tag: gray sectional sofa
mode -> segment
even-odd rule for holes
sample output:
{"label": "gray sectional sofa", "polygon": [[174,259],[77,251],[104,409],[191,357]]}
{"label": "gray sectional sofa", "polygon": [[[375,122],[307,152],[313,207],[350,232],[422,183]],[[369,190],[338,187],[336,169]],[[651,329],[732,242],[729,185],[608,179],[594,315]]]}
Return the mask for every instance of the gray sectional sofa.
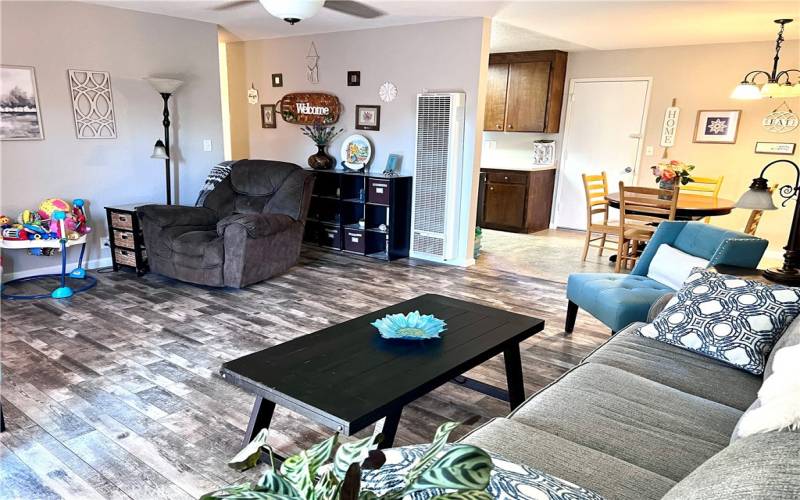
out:
{"label": "gray sectional sofa", "polygon": [[[467,435],[462,441],[592,490],[608,499],[711,499],[800,498],[800,432],[780,431],[749,436],[730,443],[732,432],[742,414],[756,399],[762,378],[677,347],[637,335],[634,331],[644,323],[635,323],[617,334],[559,379],[534,395],[507,417],[494,419]],[[774,354],[780,346],[800,343],[800,322],[798,318],[785,333]],[[651,311],[652,318],[667,300],[660,300]]]}

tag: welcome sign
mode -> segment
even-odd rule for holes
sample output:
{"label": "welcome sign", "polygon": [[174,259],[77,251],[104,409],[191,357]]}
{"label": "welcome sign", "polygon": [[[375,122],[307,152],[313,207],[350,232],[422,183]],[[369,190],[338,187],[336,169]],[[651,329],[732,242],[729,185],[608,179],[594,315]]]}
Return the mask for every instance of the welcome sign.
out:
{"label": "welcome sign", "polygon": [[341,103],[335,95],[322,93],[292,93],[285,96],[275,105],[285,122],[303,125],[312,125],[317,124],[324,125],[337,123],[341,112]]}

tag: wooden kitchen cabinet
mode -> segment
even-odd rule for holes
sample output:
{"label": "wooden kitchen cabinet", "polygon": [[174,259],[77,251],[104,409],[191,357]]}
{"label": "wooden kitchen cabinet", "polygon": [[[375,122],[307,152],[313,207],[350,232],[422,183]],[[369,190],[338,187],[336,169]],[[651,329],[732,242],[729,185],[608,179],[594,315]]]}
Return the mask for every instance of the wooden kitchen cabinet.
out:
{"label": "wooden kitchen cabinet", "polygon": [[479,198],[479,220],[483,228],[517,232],[532,232],[548,229],[550,220],[555,176],[555,170],[526,171],[494,169],[481,169],[485,181],[481,187],[482,192]]}
{"label": "wooden kitchen cabinet", "polygon": [[565,81],[567,53],[559,51],[521,52],[490,54],[484,128],[487,131],[558,133],[560,126],[560,119]]}

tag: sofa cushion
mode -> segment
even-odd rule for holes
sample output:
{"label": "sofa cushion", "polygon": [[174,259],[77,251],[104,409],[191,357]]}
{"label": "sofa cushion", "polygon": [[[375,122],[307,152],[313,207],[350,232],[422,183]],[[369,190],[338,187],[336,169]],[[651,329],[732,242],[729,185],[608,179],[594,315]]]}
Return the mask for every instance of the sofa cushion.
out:
{"label": "sofa cushion", "polygon": [[780,349],[800,344],[800,317],[798,315],[785,331],[773,348],[773,351],[771,352],[766,364],[763,376],[765,381],[772,374],[775,355]]}
{"label": "sofa cushion", "polygon": [[665,495],[664,500],[724,500],[793,499],[800,498],[800,432],[773,432],[762,434],[757,434],[738,440],[714,456],[678,483]]}
{"label": "sofa cushion", "polygon": [[666,285],[675,290],[681,289],[683,283],[696,267],[704,268],[708,266],[708,260],[683,252],[667,244],[662,244],[658,248],[648,268],[647,277]]}
{"label": "sofa cushion", "polygon": [[623,330],[587,357],[584,361],[612,366],[687,393],[744,411],[756,398],[762,378],[734,368],[709,358],[665,343],[639,336],[634,333],[644,323],[636,323]]}
{"label": "sofa cushion", "polygon": [[587,363],[578,366],[555,383],[544,389],[511,414],[511,419],[560,436],[583,446],[591,448],[677,481],[681,479],[728,444],[731,433],[742,412],[726,406],[694,396],[619,369],[599,364]]}
{"label": "sofa cushion", "polygon": [[501,418],[493,420],[464,437],[461,442],[474,445],[513,461],[533,468],[589,489],[607,498],[640,500],[661,498],[675,483],[674,481],[604,453],[581,445],[559,436],[508,419]]}
{"label": "sofa cushion", "polygon": [[675,296],[653,322],[640,328],[638,334],[696,352],[758,375],[763,373],[767,357],[775,344],[792,320],[800,314],[800,289],[777,285],[770,286],[762,282],[749,280],[696,268]]}
{"label": "sofa cushion", "polygon": [[633,322],[646,319],[649,308],[660,296],[673,291],[671,288],[647,277],[641,276],[607,273],[576,273],[569,276],[567,286],[567,298],[591,314],[614,331],[618,331]]}

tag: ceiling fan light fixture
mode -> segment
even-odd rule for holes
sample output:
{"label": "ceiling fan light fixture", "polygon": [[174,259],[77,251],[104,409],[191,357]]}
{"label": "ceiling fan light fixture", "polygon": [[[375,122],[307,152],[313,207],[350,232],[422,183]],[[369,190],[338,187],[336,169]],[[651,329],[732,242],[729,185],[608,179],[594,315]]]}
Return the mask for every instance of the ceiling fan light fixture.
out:
{"label": "ceiling fan light fixture", "polygon": [[325,2],[324,0],[258,0],[261,4],[270,14],[287,22],[293,25],[298,22],[313,16],[321,10]]}

